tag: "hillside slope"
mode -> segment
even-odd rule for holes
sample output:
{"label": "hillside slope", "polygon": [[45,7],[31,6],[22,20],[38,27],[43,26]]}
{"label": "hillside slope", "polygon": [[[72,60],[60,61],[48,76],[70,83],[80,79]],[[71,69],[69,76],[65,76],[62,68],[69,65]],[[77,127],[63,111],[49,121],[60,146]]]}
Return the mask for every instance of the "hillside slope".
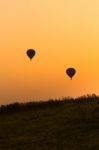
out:
{"label": "hillside slope", "polygon": [[0,111],[0,150],[99,150],[99,98],[95,97],[97,98],[83,98],[76,100],[70,100],[54,101],[35,103],[20,104],[16,103],[11,105],[5,106],[1,106]]}

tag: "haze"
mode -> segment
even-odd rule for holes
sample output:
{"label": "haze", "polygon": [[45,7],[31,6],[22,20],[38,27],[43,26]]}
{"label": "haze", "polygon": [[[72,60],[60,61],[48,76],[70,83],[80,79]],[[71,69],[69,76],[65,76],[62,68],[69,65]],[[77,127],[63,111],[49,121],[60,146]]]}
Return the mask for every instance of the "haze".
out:
{"label": "haze", "polygon": [[[17,101],[20,102],[44,100],[48,100],[50,98],[59,98],[67,96],[73,96],[71,97],[79,96],[84,94],[99,93],[99,40],[99,0],[85,0],[81,1],[77,0],[49,0],[51,1],[45,0],[42,1],[38,0],[12,0],[8,1],[4,0],[0,0],[0,104],[5,104],[15,102]],[[67,67],[72,67],[76,68],[77,72],[72,81],[66,76],[65,71]],[[36,51],[36,56],[30,61],[26,54],[26,50],[29,48],[34,48]]]}

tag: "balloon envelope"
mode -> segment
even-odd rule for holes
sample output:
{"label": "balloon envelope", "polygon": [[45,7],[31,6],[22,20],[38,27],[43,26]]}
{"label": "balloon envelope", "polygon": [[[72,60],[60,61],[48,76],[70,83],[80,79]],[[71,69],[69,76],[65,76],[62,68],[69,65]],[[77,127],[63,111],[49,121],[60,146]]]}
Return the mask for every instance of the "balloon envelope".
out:
{"label": "balloon envelope", "polygon": [[27,56],[31,59],[34,57],[35,53],[36,53],[34,49],[28,49],[26,53],[27,53]]}
{"label": "balloon envelope", "polygon": [[76,71],[74,68],[69,68],[65,70],[67,71],[66,72],[68,76],[72,79],[73,76],[75,75]]}

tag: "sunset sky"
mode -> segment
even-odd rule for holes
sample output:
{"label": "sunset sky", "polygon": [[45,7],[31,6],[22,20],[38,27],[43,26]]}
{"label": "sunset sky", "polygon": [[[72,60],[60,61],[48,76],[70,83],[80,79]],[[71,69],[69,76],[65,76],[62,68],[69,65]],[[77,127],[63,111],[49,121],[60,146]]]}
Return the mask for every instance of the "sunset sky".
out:
{"label": "sunset sky", "polygon": [[[99,28],[99,0],[8,0],[0,0],[0,104],[6,104],[16,102],[24,102],[40,100],[47,100],[51,98],[60,98],[69,96],[74,97],[80,96],[86,94],[90,94],[94,93],[99,94]],[[74,67],[77,72],[72,81],[65,73],[67,67]],[[34,58],[30,61],[26,54],[26,50],[29,48],[33,48],[36,50],[36,54]]]}

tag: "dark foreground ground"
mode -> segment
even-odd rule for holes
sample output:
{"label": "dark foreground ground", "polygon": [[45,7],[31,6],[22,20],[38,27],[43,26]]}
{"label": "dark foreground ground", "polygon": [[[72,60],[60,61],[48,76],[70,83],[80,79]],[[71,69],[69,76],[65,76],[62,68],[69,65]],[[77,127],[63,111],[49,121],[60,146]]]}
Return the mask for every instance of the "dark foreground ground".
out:
{"label": "dark foreground ground", "polygon": [[58,101],[52,101],[35,103],[19,104],[18,103],[12,104],[5,106],[1,106],[0,111],[0,150],[99,150],[99,97],[93,96],[89,96],[87,97],[82,97],[76,100],[70,99]]}

